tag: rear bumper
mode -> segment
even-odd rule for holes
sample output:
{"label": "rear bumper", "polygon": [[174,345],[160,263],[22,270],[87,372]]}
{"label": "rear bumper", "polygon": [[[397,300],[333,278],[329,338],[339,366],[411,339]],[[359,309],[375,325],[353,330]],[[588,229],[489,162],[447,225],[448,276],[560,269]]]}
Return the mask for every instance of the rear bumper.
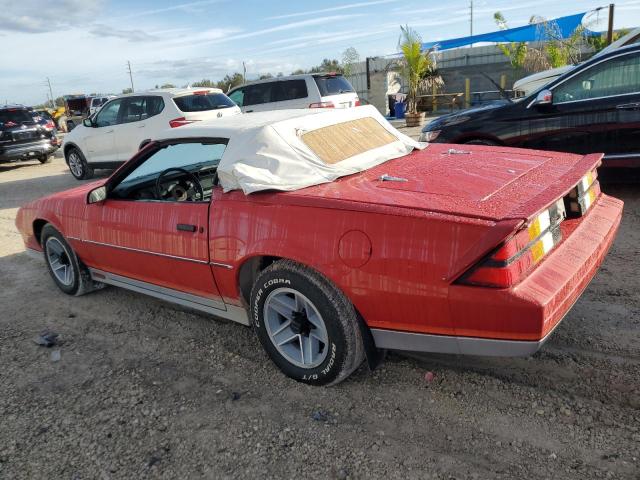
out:
{"label": "rear bumper", "polygon": [[57,150],[58,146],[51,143],[49,139],[36,142],[31,142],[27,144],[8,145],[4,147],[0,148],[0,161],[16,161],[33,159],[45,154],[51,154]]}
{"label": "rear bumper", "polygon": [[515,356],[530,355],[540,348],[580,296],[594,276],[605,257],[615,238],[622,216],[623,202],[602,194],[584,218],[563,221],[563,242],[522,282],[510,289],[497,289],[458,285],[451,285],[449,293],[449,303],[451,316],[455,329],[455,336],[434,335],[373,329],[372,333],[377,347],[413,351],[502,356]]}

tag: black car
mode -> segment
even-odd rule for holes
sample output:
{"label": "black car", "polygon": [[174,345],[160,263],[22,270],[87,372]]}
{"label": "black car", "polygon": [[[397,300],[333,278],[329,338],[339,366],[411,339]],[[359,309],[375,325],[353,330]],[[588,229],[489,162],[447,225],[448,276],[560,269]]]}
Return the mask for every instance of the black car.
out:
{"label": "black car", "polygon": [[43,163],[50,161],[52,155],[58,147],[58,142],[54,129],[48,129],[36,122],[27,107],[16,105],[0,106],[0,162],[14,162],[24,160],[32,160],[36,159]]}
{"label": "black car", "polygon": [[541,89],[524,98],[465,110],[437,118],[423,128],[420,140],[442,143],[459,143],[508,146],[584,154],[598,152],[605,153],[604,166],[640,166],[640,45],[635,44],[592,59],[572,69]]}

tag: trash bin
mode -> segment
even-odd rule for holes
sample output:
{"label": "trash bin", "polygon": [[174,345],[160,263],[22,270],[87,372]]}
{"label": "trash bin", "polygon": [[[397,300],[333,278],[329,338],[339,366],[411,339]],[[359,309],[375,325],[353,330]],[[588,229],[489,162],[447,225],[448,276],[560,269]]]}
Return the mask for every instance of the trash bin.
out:
{"label": "trash bin", "polygon": [[396,102],[394,106],[395,114],[395,118],[397,119],[401,119],[405,118],[405,103],[403,102]]}

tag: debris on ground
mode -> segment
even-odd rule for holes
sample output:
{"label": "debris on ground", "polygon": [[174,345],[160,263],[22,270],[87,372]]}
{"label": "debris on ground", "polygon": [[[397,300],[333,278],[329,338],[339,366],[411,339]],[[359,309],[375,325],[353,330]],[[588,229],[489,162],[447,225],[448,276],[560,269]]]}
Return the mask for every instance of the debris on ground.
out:
{"label": "debris on ground", "polygon": [[427,383],[431,383],[434,380],[435,376],[433,372],[429,371],[425,373],[424,378]]}
{"label": "debris on ground", "polygon": [[59,344],[59,334],[52,331],[44,331],[38,336],[33,339],[36,344],[49,348],[55,346]]}
{"label": "debris on ground", "polygon": [[319,411],[315,411],[312,415],[312,419],[316,421],[322,422],[326,422],[330,419],[329,418],[328,412],[320,410]]}
{"label": "debris on ground", "polygon": [[60,350],[54,350],[53,352],[52,350],[50,357],[52,362],[57,362],[59,361],[61,357],[61,353]]}

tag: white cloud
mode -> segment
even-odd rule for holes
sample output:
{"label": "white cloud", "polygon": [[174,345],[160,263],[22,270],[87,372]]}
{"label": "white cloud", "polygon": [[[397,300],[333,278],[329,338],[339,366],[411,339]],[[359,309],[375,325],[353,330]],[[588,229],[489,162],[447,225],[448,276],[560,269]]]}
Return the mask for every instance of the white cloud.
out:
{"label": "white cloud", "polygon": [[394,3],[398,0],[373,0],[369,1],[361,2],[314,10],[281,15],[268,17],[265,19],[267,20],[284,19],[317,14],[344,10],[349,9],[358,8],[382,4],[390,3]]}
{"label": "white cloud", "polygon": [[0,8],[2,12],[0,16],[0,31],[38,33],[62,30],[78,23],[88,22],[102,9],[103,0],[65,0],[49,1],[25,0],[13,1],[9,0],[0,3]]}

